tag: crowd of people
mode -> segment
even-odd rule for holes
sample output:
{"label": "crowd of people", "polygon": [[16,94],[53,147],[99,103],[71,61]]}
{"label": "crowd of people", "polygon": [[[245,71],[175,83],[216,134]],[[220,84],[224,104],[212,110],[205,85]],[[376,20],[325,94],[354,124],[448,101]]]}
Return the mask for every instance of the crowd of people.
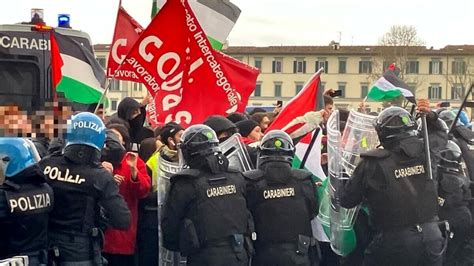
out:
{"label": "crowd of people", "polygon": [[[328,243],[320,242],[314,238],[311,222],[318,213],[317,183],[312,180],[310,172],[291,168],[297,140],[280,130],[267,131],[268,127],[281,110],[278,106],[273,113],[257,108],[248,113],[233,113],[227,116],[212,115],[201,124],[185,128],[173,121],[153,129],[145,125],[147,97],[141,103],[130,97],[122,100],[115,115],[106,117],[88,112],[71,113],[68,134],[63,138],[0,138],[0,253],[0,260],[19,255],[27,255],[31,265],[159,265],[160,237],[163,248],[180,253],[190,265],[368,265],[474,265],[474,232],[472,220],[473,202],[471,193],[474,176],[474,134],[467,123],[455,120],[456,112],[443,108],[432,109],[426,99],[418,102],[418,113],[426,116],[430,138],[431,169],[427,169],[426,155],[420,130],[421,124],[411,113],[399,107],[390,107],[377,114],[374,124],[382,148],[361,155],[362,160],[341,192],[340,205],[348,209],[361,204],[367,207],[368,212],[359,212],[355,227],[358,243],[351,255],[342,258],[333,253]],[[235,134],[239,134],[254,170],[243,172],[229,167],[229,161],[217,146]],[[158,205],[159,160],[182,164],[185,168],[172,177],[164,206]],[[322,130],[334,108],[332,99],[326,91],[324,109],[317,112]],[[323,142],[321,163],[327,174],[326,148]],[[348,110],[340,110],[342,130],[347,119]],[[455,126],[449,135],[448,128],[454,120]],[[161,206],[165,212],[157,216]],[[97,113],[104,112],[100,105]],[[358,111],[365,111],[362,104]]]}

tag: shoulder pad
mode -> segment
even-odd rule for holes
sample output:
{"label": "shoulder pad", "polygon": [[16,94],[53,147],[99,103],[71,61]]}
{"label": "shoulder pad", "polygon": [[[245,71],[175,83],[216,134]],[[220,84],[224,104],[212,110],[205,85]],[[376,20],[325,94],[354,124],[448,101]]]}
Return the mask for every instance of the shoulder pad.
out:
{"label": "shoulder pad", "polygon": [[178,179],[188,177],[195,178],[199,177],[200,173],[200,171],[196,169],[186,169],[177,173],[172,176],[171,175],[171,180],[176,179]]}
{"label": "shoulder pad", "polygon": [[239,173],[242,171],[238,171],[240,170],[234,167],[229,166],[227,171],[231,173]]}
{"label": "shoulder pad", "polygon": [[312,176],[312,173],[306,170],[300,169],[292,169],[292,173],[294,177],[295,178],[301,180],[302,180],[313,177]]}
{"label": "shoulder pad", "polygon": [[258,180],[262,178],[263,178],[264,173],[265,172],[259,169],[254,169],[256,170],[245,171],[247,172],[242,173],[245,178],[252,180]]}
{"label": "shoulder pad", "polygon": [[376,149],[363,153],[362,152],[360,156],[363,158],[371,157],[374,158],[385,158],[390,156],[390,152],[388,150],[382,149]]}

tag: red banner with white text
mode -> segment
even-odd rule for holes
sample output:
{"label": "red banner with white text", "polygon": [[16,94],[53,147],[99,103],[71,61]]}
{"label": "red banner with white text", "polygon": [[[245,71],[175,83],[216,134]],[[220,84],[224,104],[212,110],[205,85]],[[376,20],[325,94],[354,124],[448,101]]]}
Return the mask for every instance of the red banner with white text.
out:
{"label": "red banner with white text", "polygon": [[257,73],[255,69],[247,68],[255,75],[248,77],[241,77],[250,79],[255,78],[252,85],[245,85],[248,91],[239,95],[235,86],[240,78],[232,77],[228,72],[234,68],[225,63],[226,59],[213,50],[187,1],[167,1],[163,7],[150,24],[140,36],[125,60],[124,64],[132,67],[141,82],[145,84],[149,91],[155,98],[155,104],[148,107],[148,116],[154,125],[174,121],[185,126],[203,122],[209,115],[219,114],[224,115],[232,112],[241,111],[245,108],[244,104],[253,90]]}
{"label": "red banner with white text", "polygon": [[143,27],[131,17],[121,5],[120,5],[118,10],[116,24],[112,43],[110,50],[107,66],[107,77],[113,77],[116,79],[140,82],[140,80],[130,65],[123,65],[118,69],[120,65],[138,38],[143,29]]}

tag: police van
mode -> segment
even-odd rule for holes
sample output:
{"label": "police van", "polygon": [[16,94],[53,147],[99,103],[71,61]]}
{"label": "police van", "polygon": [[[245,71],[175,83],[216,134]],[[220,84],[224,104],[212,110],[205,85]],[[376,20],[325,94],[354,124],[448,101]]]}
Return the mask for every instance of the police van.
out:
{"label": "police van", "polygon": [[[79,42],[87,49],[93,52],[89,35],[85,32],[69,28],[61,26],[54,28],[46,26],[42,20],[42,14],[40,14],[41,19],[26,23],[6,25],[0,25],[0,106],[11,105],[17,105],[21,110],[30,111],[39,110],[48,102],[52,102],[54,95],[53,93],[51,71],[50,30],[52,29],[61,34],[66,35]],[[77,109],[82,109],[87,107],[76,104]],[[34,14],[38,17],[37,13]]]}

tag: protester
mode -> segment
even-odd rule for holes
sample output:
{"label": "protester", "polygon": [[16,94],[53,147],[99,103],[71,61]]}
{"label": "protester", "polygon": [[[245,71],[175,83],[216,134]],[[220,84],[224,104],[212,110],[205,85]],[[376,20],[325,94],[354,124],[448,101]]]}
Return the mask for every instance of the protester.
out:
{"label": "protester", "polygon": [[166,160],[172,162],[178,162],[178,151],[177,146],[181,141],[181,137],[185,129],[178,124],[174,122],[168,122],[161,130],[160,137],[161,141],[164,145],[158,148],[160,155]]}
{"label": "protester", "polygon": [[238,130],[235,124],[233,123],[228,119],[223,116],[217,115],[212,115],[207,118],[203,123],[203,124],[208,126],[215,131],[219,140],[219,142],[222,142],[226,140],[234,134],[238,132]]}
{"label": "protester", "polygon": [[125,148],[126,142],[129,138],[128,133],[123,125],[119,124],[113,124],[108,126],[116,136],[122,146],[122,151],[112,150],[108,151],[117,153],[122,155],[118,164],[114,163],[114,167],[113,172],[115,180],[119,186],[119,190],[125,201],[131,213],[131,223],[127,230],[106,229],[105,233],[104,248],[103,247],[104,255],[110,266],[121,265],[133,265],[135,260],[134,256],[136,247],[136,243],[138,216],[138,203],[139,199],[145,198],[148,194],[150,190],[150,178],[148,175],[145,164],[135,153],[127,152]]}
{"label": "protester", "polygon": [[255,114],[251,115],[251,119],[257,122],[263,133],[267,129],[271,121],[269,116],[268,113],[264,113],[258,112],[260,113],[253,113]]}
{"label": "protester", "polygon": [[241,139],[244,144],[249,144],[255,142],[260,141],[263,136],[262,130],[258,123],[251,119],[250,120],[246,120],[237,122],[236,125],[242,137]]}
{"label": "protester", "polygon": [[237,112],[236,112],[229,114],[227,117],[231,122],[236,123],[240,121],[247,120],[248,120],[248,118],[245,114]]}

